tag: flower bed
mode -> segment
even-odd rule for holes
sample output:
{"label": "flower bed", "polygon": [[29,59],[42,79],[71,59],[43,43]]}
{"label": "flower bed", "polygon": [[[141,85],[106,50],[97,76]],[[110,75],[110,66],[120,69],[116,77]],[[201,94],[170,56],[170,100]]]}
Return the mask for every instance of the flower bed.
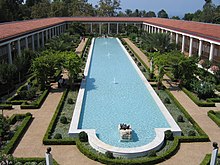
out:
{"label": "flower bed", "polygon": [[4,145],[3,152],[5,154],[11,154],[18,144],[20,140],[28,128],[32,120],[33,119],[31,114],[29,113],[28,113],[25,115],[18,114],[14,115],[9,119],[11,124],[14,124],[17,120],[19,118],[23,118],[21,125],[20,125],[13,136],[9,141],[5,147]]}

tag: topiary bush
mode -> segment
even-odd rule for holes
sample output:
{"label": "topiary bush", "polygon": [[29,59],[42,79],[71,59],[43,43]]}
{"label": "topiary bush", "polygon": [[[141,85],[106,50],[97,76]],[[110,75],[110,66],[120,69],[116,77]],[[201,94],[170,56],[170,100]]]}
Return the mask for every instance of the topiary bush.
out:
{"label": "topiary bush", "polygon": [[174,139],[173,134],[171,130],[167,130],[166,132],[165,130],[165,139],[168,140],[173,140]]}
{"label": "topiary bush", "polygon": [[67,124],[68,122],[67,123],[67,118],[65,116],[61,116],[60,121],[62,124]]}
{"label": "topiary bush", "polygon": [[24,115],[27,116],[31,116],[33,115],[29,112],[28,112]]}
{"label": "topiary bush", "polygon": [[74,102],[72,98],[68,98],[67,102],[69,103],[67,104],[74,104]]}
{"label": "topiary bush", "polygon": [[86,132],[83,131],[79,133],[79,138],[80,142],[88,142],[88,136]]}
{"label": "topiary bush", "polygon": [[190,130],[188,133],[188,136],[196,136],[196,132],[194,130]]}
{"label": "topiary bush", "polygon": [[62,139],[62,135],[60,133],[56,133],[54,137],[54,139]]}
{"label": "topiary bush", "polygon": [[214,114],[216,114],[215,111],[211,110],[210,109],[209,113]]}
{"label": "topiary bush", "polygon": [[171,103],[169,98],[167,96],[164,100],[164,103],[169,104]]}
{"label": "topiary bush", "polygon": [[183,116],[181,115],[180,114],[177,118],[177,121],[180,122],[184,122]]}
{"label": "topiary bush", "polygon": [[105,154],[106,157],[112,159],[114,159],[113,153],[109,151],[106,151]]}

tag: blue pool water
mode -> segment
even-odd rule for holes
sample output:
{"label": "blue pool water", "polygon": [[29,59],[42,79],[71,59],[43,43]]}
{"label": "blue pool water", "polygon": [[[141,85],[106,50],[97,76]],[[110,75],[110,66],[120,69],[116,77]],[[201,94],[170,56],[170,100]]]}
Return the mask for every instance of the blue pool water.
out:
{"label": "blue pool water", "polygon": [[[145,145],[151,142],[156,137],[154,128],[166,128],[170,127],[168,123],[150,94],[147,88],[124,51],[115,38],[97,38],[95,41],[93,51],[89,72],[86,81],[86,85],[78,129],[95,129],[99,139],[105,143],[113,146],[125,148],[137,147]],[[118,124],[122,123],[130,124],[134,132],[133,141],[129,142],[120,142],[120,138],[118,128]]]}

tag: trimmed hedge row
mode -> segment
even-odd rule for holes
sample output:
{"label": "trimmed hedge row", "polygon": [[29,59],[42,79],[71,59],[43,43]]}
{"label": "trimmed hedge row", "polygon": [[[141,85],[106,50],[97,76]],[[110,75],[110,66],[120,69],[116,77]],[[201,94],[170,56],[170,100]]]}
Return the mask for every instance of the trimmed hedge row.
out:
{"label": "trimmed hedge row", "polygon": [[[38,163],[42,162],[46,162],[46,159],[44,158],[16,158],[17,162],[23,163],[30,162],[34,162]],[[60,165],[55,161],[57,160],[53,159],[53,164],[56,165]]]}
{"label": "trimmed hedge row", "polygon": [[205,142],[210,141],[208,136],[196,122],[189,114],[185,109],[172,94],[168,89],[165,89],[166,92],[169,96],[175,103],[177,106],[187,118],[195,127],[197,131],[201,136],[182,136],[180,139],[181,142]]}
{"label": "trimmed hedge row", "polygon": [[6,154],[12,154],[13,151],[19,142],[23,135],[25,133],[29,126],[32,121],[33,117],[32,119],[32,114],[31,116],[27,116],[23,119],[22,123],[18,129],[15,133],[13,137],[12,138],[4,149],[3,153]]}
{"label": "trimmed hedge row", "polygon": [[30,104],[27,103],[27,101],[21,104],[20,108],[23,109],[36,109],[40,108],[43,103],[44,102],[46,98],[49,93],[49,89],[46,89],[40,97],[35,101]]}
{"label": "trimmed hedge row", "polygon": [[207,100],[208,102],[212,102],[219,103],[220,102],[220,98],[208,98]]}
{"label": "trimmed hedge row", "polygon": [[0,109],[12,109],[12,104],[0,104]]}
{"label": "trimmed hedge row", "polygon": [[150,69],[149,68],[145,63],[139,56],[130,46],[131,45],[129,45],[123,40],[122,39],[122,43],[127,46],[128,46],[128,48],[134,53],[132,54],[136,54],[135,55],[145,68],[150,72]]}
{"label": "trimmed hedge row", "polygon": [[220,127],[220,119],[216,116],[214,111],[211,110],[207,112],[208,116]]}
{"label": "trimmed hedge row", "polygon": [[[206,155],[203,160],[200,164],[201,165],[209,165],[211,161],[211,154],[206,154]],[[218,154],[218,158],[220,158],[220,154]]]}
{"label": "trimmed hedge row", "polygon": [[73,141],[73,138],[63,139],[51,139],[52,134],[55,128],[56,124],[57,121],[62,109],[66,98],[69,90],[67,88],[63,93],[63,94],[59,103],[53,116],[51,121],[45,134],[43,140],[43,144],[46,145],[74,145],[76,144],[75,142],[75,138]]}
{"label": "trimmed hedge row", "polygon": [[197,97],[192,94],[193,93],[187,90],[187,89],[183,87],[182,90],[194,103],[201,107],[215,107],[215,103],[211,102],[206,102],[200,101]]}
{"label": "trimmed hedge row", "polygon": [[93,160],[98,161],[102,163],[111,165],[115,164],[122,165],[141,165],[145,164],[149,165],[150,164],[154,164],[159,163],[168,159],[174,155],[179,150],[180,146],[179,137],[175,137],[174,140],[172,147],[166,151],[166,152],[159,156],[151,157],[144,157],[132,159],[124,159],[118,158],[112,159],[108,158],[103,154],[96,154],[86,147],[85,147],[84,143],[80,142],[77,138],[76,143],[77,147],[84,155]]}

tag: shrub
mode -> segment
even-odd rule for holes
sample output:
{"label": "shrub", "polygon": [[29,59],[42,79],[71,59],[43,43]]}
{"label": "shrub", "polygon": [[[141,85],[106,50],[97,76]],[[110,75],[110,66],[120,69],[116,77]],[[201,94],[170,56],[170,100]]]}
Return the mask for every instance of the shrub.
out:
{"label": "shrub", "polygon": [[62,135],[60,133],[56,133],[54,137],[56,139],[62,139]]}
{"label": "shrub", "polygon": [[216,114],[215,111],[211,110],[210,109],[209,113],[214,114]]}
{"label": "shrub", "polygon": [[60,121],[62,124],[67,124],[68,122],[67,123],[67,118],[65,116],[61,116]]}
{"label": "shrub", "polygon": [[106,157],[112,159],[114,158],[113,153],[109,151],[106,151],[105,154]]}
{"label": "shrub", "polygon": [[188,136],[196,136],[196,132],[194,130],[190,130],[188,133]]}
{"label": "shrub", "polygon": [[21,99],[25,99],[27,96],[27,91],[25,90],[21,91],[18,93],[18,94]]}
{"label": "shrub", "polygon": [[173,140],[174,139],[173,134],[171,130],[167,130],[166,132],[165,130],[165,139],[168,140]]}
{"label": "shrub", "polygon": [[72,98],[68,98],[67,102],[69,103],[67,104],[74,104],[74,102]]}
{"label": "shrub", "polygon": [[177,118],[177,121],[180,122],[184,122],[183,116],[181,115],[180,114]]}
{"label": "shrub", "polygon": [[149,152],[148,155],[149,157],[153,157],[157,156],[156,153],[156,152],[157,151],[153,150]]}
{"label": "shrub", "polygon": [[79,140],[82,142],[88,142],[88,136],[86,132],[83,131],[79,133]]}
{"label": "shrub", "polygon": [[171,103],[169,98],[167,96],[164,100],[164,103],[169,104]]}
{"label": "shrub", "polygon": [[141,66],[141,63],[140,62],[136,63],[139,65],[137,66]]}
{"label": "shrub", "polygon": [[28,112],[24,115],[27,116],[31,116],[33,115],[29,112]]}

